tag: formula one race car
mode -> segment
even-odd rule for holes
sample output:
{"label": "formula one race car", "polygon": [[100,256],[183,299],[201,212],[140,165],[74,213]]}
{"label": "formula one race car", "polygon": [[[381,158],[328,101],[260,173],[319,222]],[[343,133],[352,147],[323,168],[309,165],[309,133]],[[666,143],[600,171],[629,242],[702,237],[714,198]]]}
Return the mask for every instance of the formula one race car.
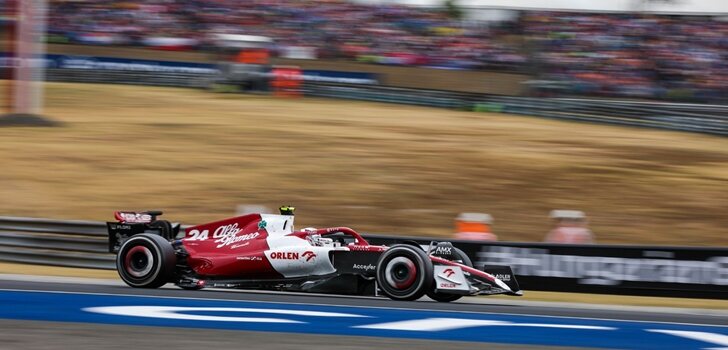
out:
{"label": "formula one race car", "polygon": [[109,237],[109,251],[117,254],[116,261],[117,270],[122,280],[131,287],[156,288],[170,282],[184,289],[200,289],[204,287],[259,289],[363,295],[385,295],[394,300],[416,300],[426,294],[432,299],[443,302],[454,301],[465,295],[497,294],[522,295],[511,269],[506,266],[487,266],[488,272],[475,269],[467,255],[447,242],[432,242],[428,247],[411,242],[389,246],[371,245],[360,234],[347,227],[294,230],[293,207],[281,207],[281,215],[251,214],[186,228],[184,238],[177,239],[181,225],[157,219],[162,213],[158,211],[140,212],[115,212],[116,222],[107,222]]}

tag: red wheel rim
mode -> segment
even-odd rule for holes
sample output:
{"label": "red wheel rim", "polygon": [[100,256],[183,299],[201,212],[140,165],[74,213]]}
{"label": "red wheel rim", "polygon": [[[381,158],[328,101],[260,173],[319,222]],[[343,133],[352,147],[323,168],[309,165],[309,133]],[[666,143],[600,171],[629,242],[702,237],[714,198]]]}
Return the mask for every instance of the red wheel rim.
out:
{"label": "red wheel rim", "polygon": [[125,254],[124,265],[125,271],[130,275],[137,278],[142,278],[148,274],[152,270],[153,262],[153,256],[151,251],[146,246],[134,246]]}
{"label": "red wheel rim", "polygon": [[413,261],[409,258],[400,256],[392,259],[387,264],[385,270],[385,278],[388,284],[393,287],[400,290],[405,290],[413,285],[417,278],[417,270]]}

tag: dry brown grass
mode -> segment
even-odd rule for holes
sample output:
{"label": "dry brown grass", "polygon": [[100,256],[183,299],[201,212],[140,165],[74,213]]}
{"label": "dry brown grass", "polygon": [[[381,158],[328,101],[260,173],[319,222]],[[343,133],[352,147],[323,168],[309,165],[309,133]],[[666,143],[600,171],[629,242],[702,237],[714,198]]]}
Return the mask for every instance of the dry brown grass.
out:
{"label": "dry brown grass", "polygon": [[46,114],[67,124],[60,128],[0,128],[0,214],[106,220],[114,209],[163,208],[168,217],[191,224],[229,216],[238,203],[261,203],[272,207],[290,203],[299,206],[299,226],[349,225],[362,231],[426,235],[447,235],[451,230],[453,217],[463,211],[487,211],[496,217],[495,230],[502,240],[539,241],[550,227],[546,215],[553,208],[573,208],[587,211],[599,242],[727,246],[725,235],[728,219],[728,139],[685,133],[552,121],[543,119],[347,101],[315,99],[288,100],[257,96],[212,94],[194,90],[103,85],[48,84]]}

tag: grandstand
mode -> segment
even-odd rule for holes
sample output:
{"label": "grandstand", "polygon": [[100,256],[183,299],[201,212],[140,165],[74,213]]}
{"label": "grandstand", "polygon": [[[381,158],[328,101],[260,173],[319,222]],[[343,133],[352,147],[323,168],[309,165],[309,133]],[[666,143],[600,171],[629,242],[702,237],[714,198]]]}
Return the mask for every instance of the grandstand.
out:
{"label": "grandstand", "polygon": [[120,1],[55,1],[51,12],[50,31],[53,42],[68,42],[99,45],[141,45],[181,50],[206,48],[210,43],[210,33],[225,33],[259,35],[274,38],[278,53],[285,55],[288,47],[313,47],[315,58],[341,58],[382,64],[435,66],[445,68],[478,69],[491,68],[506,69],[518,66],[525,62],[525,57],[518,52],[518,48],[500,39],[509,32],[479,23],[466,23],[448,17],[445,12],[435,9],[424,9],[398,5],[367,5],[341,1],[282,1],[259,0],[241,2],[232,0],[224,1],[198,1],[148,2]]}
{"label": "grandstand", "polygon": [[165,1],[55,0],[50,13],[49,33],[51,42],[95,45],[140,46],[160,49],[192,51],[209,49],[212,33],[236,33],[268,36],[274,39],[273,54],[285,58],[292,48],[305,48],[309,59],[330,59],[356,61],[384,65],[519,72],[528,73],[544,84],[533,85],[534,93],[546,95],[576,95],[660,99],[705,102],[720,102],[728,100],[728,23],[715,16],[687,16],[640,13],[586,13],[525,10],[505,22],[482,22],[454,18],[441,9],[377,3],[355,3],[341,0],[319,1],[284,1],[258,0],[242,2],[231,0]]}
{"label": "grandstand", "polygon": [[568,94],[685,100],[702,102],[725,101],[728,96],[728,23],[710,17],[664,16],[645,14],[583,14],[556,12],[528,12],[523,19],[524,31],[536,49],[535,60],[542,64],[542,79],[567,83],[556,92]]}

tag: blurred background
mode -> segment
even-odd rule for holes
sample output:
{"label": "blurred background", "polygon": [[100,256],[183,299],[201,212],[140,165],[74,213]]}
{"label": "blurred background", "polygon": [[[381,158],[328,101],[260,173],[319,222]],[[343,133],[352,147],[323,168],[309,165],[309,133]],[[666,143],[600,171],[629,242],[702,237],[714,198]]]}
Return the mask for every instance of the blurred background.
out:
{"label": "blurred background", "polygon": [[[614,10],[613,5],[583,7],[581,1],[562,1],[562,6],[571,6],[573,12],[488,8],[494,2],[482,1],[460,4],[456,1],[410,1],[409,6],[392,1],[245,1],[71,1],[51,1],[49,17],[49,42],[95,45],[118,45],[196,51],[209,49],[215,45],[214,35],[219,33],[258,35],[272,39],[270,55],[286,58],[332,59],[402,66],[415,66],[450,69],[489,70],[523,73],[541,81],[531,85],[533,94],[553,94],[644,98],[705,102],[718,102],[726,99],[726,35],[728,31],[728,18],[708,13],[700,13],[701,7],[682,13],[683,6],[663,14],[651,12],[654,2],[646,0],[627,2],[616,10],[630,12],[603,12],[598,10]],[[517,1],[512,7],[538,7],[536,1]]]}
{"label": "blurred background", "polygon": [[[164,209],[171,218],[188,224],[209,221],[254,208],[276,208],[280,203],[297,205],[302,226],[350,226],[365,232],[510,241],[592,242],[673,245],[726,245],[725,230],[728,224],[728,150],[726,118],[728,89],[728,4],[705,0],[613,1],[603,4],[581,1],[392,1],[164,0],[152,1],[79,0],[22,1],[0,0],[0,65],[5,109],[8,113],[41,115],[58,127],[30,128],[25,125],[0,128],[0,211],[1,215],[107,220],[115,209]],[[44,48],[19,50],[18,19],[24,4],[37,4],[28,17],[37,19],[29,34],[45,25]]]}

